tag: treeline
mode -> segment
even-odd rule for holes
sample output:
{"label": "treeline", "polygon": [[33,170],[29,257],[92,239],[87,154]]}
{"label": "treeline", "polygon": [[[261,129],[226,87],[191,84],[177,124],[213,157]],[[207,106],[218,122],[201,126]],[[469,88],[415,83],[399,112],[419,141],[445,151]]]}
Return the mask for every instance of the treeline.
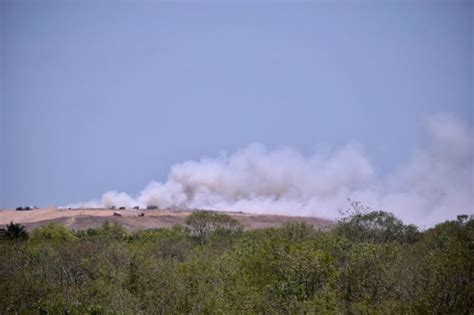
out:
{"label": "treeline", "polygon": [[422,232],[412,225],[406,225],[390,213],[378,211],[365,213],[356,212],[344,217],[330,230],[319,231],[304,223],[289,223],[280,228],[244,230],[238,221],[227,215],[210,212],[196,212],[189,216],[184,226],[178,225],[170,229],[151,229],[130,233],[120,225],[106,223],[98,228],[84,231],[73,231],[61,225],[51,223],[27,233],[23,226],[13,223],[8,226],[0,242],[0,314],[141,314],[222,313],[243,314],[251,313],[382,314],[474,314],[474,218],[463,215]]}

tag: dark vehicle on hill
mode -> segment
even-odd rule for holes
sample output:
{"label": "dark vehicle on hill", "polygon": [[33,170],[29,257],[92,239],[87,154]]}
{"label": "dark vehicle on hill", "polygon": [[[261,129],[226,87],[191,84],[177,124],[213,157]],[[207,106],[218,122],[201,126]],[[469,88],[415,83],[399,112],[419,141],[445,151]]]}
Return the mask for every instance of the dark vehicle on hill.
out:
{"label": "dark vehicle on hill", "polygon": [[160,208],[158,206],[154,205],[151,205],[147,206],[147,209],[150,210],[157,210]]}
{"label": "dark vehicle on hill", "polygon": [[32,210],[35,208],[33,207],[28,206],[24,207],[17,207],[16,210],[19,211],[27,211]]}

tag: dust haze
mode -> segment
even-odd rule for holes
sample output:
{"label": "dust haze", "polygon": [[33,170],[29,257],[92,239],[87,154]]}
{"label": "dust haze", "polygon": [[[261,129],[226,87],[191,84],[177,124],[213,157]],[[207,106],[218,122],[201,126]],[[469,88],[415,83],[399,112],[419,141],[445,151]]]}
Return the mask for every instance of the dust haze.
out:
{"label": "dust haze", "polygon": [[178,163],[171,167],[167,180],[163,182],[152,181],[136,196],[123,192],[111,191],[105,193],[100,200],[68,205],[68,207],[130,207],[138,205],[142,207],[153,205],[163,208],[196,209],[208,209],[249,212],[263,214],[282,214],[296,216],[310,216],[333,219],[339,215],[339,211],[348,208],[348,198],[360,201],[373,209],[391,211],[406,222],[428,227],[461,213],[472,214],[474,201],[474,145],[473,130],[461,118],[444,113],[431,116],[426,123],[427,143],[414,154],[408,164],[400,166],[385,176],[378,176],[375,171],[375,165],[359,144],[350,144],[330,152],[315,152],[308,157],[289,147],[269,151],[263,144],[253,143],[229,155],[223,154],[216,157]]}

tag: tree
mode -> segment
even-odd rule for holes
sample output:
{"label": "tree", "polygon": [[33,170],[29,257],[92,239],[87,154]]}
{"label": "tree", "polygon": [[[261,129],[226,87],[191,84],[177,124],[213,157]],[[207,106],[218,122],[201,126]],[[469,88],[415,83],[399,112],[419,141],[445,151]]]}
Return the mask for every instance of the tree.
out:
{"label": "tree", "polygon": [[11,223],[6,226],[6,229],[5,236],[11,239],[15,239],[24,240],[28,238],[28,233],[25,226],[22,225],[18,223],[13,223],[13,221],[11,221]]}
{"label": "tree", "polygon": [[88,234],[96,236],[99,236],[103,238],[118,240],[124,240],[128,235],[126,228],[119,224],[114,222],[115,223],[110,223],[109,221],[105,221],[101,226],[96,229],[90,229],[88,230]]}
{"label": "tree", "polygon": [[352,202],[353,212],[348,211],[348,213],[340,219],[336,228],[336,232],[354,242],[373,242],[380,243],[396,241],[402,243],[413,243],[418,239],[420,234],[417,227],[413,225],[406,225],[392,213],[384,211],[370,211],[370,208],[365,207],[359,202]]}
{"label": "tree", "polygon": [[31,234],[30,241],[38,242],[43,240],[48,241],[70,241],[76,239],[76,237],[72,231],[65,226],[57,223],[52,222],[47,224],[33,230]]}
{"label": "tree", "polygon": [[216,212],[208,211],[195,211],[187,217],[185,222],[190,228],[190,232],[191,236],[197,239],[200,244],[204,243],[212,232],[237,232],[242,230],[242,226],[240,222],[234,218],[226,214]]}
{"label": "tree", "polygon": [[418,312],[423,311],[430,313],[459,314],[470,314],[474,308],[474,244],[474,217],[458,216],[457,220],[449,221],[439,224],[425,232],[419,242],[413,246],[413,252],[406,252],[407,260],[407,272],[411,281],[399,291],[411,293],[410,299]]}
{"label": "tree", "polygon": [[[284,228],[272,228],[248,232],[237,244],[229,257],[227,265],[237,264],[229,273],[232,280],[226,287],[230,290],[232,297],[230,303],[237,313],[335,313],[335,299],[334,282],[336,278],[336,271],[334,261],[328,251],[319,249],[314,246],[314,240],[306,240],[289,232],[288,226]],[[296,227],[302,228],[304,225],[291,225],[290,230]]]}

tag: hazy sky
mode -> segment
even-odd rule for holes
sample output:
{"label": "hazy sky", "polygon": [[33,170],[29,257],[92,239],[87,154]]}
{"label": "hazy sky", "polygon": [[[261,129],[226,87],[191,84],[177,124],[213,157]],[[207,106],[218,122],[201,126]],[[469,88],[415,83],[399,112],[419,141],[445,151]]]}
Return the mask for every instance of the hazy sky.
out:
{"label": "hazy sky", "polygon": [[151,1],[1,1],[0,82],[1,86],[0,147],[0,207],[36,204],[44,206],[92,199],[111,189],[137,193],[151,180],[165,180],[171,165],[177,162],[233,151],[255,141],[272,148],[289,146],[307,155],[315,149],[339,147],[353,141],[361,143],[378,171],[383,173],[406,161],[423,141],[423,123],[432,113],[451,112],[473,125],[474,87],[473,81],[474,65],[474,6],[472,1],[395,1],[271,2],[253,1],[222,3],[213,2],[175,3]]}

